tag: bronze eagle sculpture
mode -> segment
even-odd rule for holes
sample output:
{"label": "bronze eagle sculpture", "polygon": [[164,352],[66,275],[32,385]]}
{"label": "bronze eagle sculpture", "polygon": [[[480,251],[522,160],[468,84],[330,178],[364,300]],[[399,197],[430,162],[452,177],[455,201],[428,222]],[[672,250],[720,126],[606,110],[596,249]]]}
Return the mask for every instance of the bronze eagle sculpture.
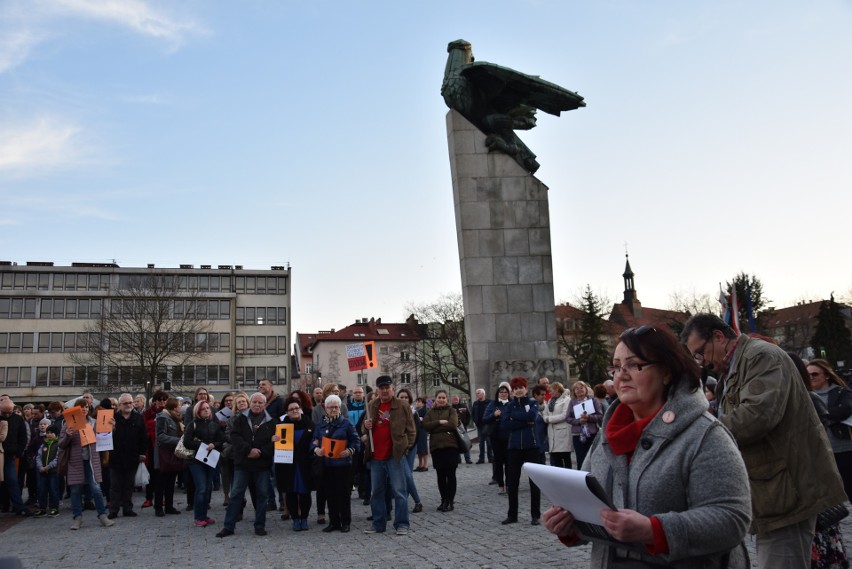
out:
{"label": "bronze eagle sculpture", "polygon": [[474,61],[470,42],[458,39],[448,44],[448,58],[441,90],[441,94],[449,108],[457,111],[486,135],[486,144],[490,151],[500,151],[512,156],[527,172],[534,173],[540,167],[532,152],[515,133],[516,129],[528,130],[536,126],[536,108],[558,117],[562,111],[572,110],[585,106],[583,96],[537,77],[491,63]]}

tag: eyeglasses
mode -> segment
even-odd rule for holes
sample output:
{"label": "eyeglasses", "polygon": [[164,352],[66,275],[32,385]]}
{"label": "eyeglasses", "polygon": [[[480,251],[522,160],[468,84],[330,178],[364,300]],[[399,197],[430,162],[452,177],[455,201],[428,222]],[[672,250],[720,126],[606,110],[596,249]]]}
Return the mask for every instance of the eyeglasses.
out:
{"label": "eyeglasses", "polygon": [[335,405],[325,405],[326,409],[339,409],[340,407],[341,406]]}
{"label": "eyeglasses", "polygon": [[704,354],[707,345],[710,341],[710,339],[705,340],[700,349],[696,350],[693,354],[693,358],[698,364],[702,364],[705,358]]}
{"label": "eyeglasses", "polygon": [[656,332],[656,328],[650,325],[642,325],[642,326],[634,328],[633,327],[626,330],[620,335],[620,339],[622,339],[629,335],[633,335],[640,336],[644,335],[650,332]]}
{"label": "eyeglasses", "polygon": [[623,366],[616,366],[614,365],[607,368],[607,372],[614,376],[615,375],[620,372],[623,372],[628,374],[637,373],[643,371],[644,367],[656,364],[658,362],[648,362],[640,364],[635,362],[631,362]]}

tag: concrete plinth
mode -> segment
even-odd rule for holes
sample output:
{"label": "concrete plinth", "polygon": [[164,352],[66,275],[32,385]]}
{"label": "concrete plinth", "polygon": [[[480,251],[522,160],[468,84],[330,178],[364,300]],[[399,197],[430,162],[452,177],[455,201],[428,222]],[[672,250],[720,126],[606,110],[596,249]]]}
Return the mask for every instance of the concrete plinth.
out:
{"label": "concrete plinth", "polygon": [[465,315],[465,330],[467,339],[472,388],[484,388],[491,398],[498,382],[491,372],[495,361],[540,360],[557,357],[557,349],[547,187],[505,154],[487,151],[485,135],[457,112],[451,110],[447,115],[447,128]]}

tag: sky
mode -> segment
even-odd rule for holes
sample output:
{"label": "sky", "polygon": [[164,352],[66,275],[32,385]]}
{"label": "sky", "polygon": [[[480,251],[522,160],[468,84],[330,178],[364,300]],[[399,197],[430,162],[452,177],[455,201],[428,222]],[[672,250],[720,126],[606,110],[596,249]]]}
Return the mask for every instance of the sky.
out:
{"label": "sky", "polygon": [[450,40],[470,40],[476,58],[537,75],[583,95],[588,106],[556,117],[540,113],[536,129],[519,134],[542,164],[536,175],[549,188],[556,301],[575,300],[586,285],[613,302],[621,301],[625,250],[629,251],[638,295],[645,307],[668,308],[673,294],[718,296],[719,285],[741,271],[758,276],[773,307],[852,293],[849,228],[852,126],[852,5],[847,1],[647,1],[501,0],[453,2],[242,0],[238,2],[198,0],[1,0],[0,11],[0,261],[116,262],[122,267],[235,264],[263,269],[288,263],[292,269],[292,330],[304,333],[341,328],[364,316],[402,322],[410,305],[427,303],[461,289],[445,123],[446,107],[439,93]]}

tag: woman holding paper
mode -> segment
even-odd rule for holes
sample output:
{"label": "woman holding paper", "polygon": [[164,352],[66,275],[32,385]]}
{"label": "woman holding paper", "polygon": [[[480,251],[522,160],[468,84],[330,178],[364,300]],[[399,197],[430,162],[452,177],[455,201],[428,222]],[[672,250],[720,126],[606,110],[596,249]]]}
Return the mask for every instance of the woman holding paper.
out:
{"label": "woman holding paper", "polygon": [[[225,434],[218,421],[213,416],[212,409],[206,398],[195,404],[192,414],[194,418],[187,426],[183,439],[184,446],[196,453],[202,446],[207,452],[215,450],[221,453],[225,439]],[[193,506],[195,526],[202,527],[215,523],[214,519],[208,517],[207,513],[212,491],[214,468],[196,458],[188,459],[188,467],[192,476],[195,486],[194,502]]]}
{"label": "woman holding paper", "polygon": [[573,397],[568,405],[567,414],[567,422],[572,425],[573,444],[576,456],[578,469],[582,466],[588,451],[591,447],[603,416],[600,404],[592,395],[591,387],[583,381],[578,381],[572,386]]}
{"label": "woman holding paper", "polygon": [[[88,417],[89,411],[89,403],[84,399],[77,399],[75,406],[82,409],[82,415],[78,416],[79,422],[73,424],[79,428],[74,428],[66,416],[66,424],[59,442],[59,447],[69,454],[67,470],[67,482],[70,491],[73,520],[70,530],[78,530],[82,525],[82,493],[85,485],[90,489],[100,523],[106,528],[115,524],[108,518],[104,499],[100,486],[102,479],[101,464],[99,453],[95,450],[94,435],[95,419]],[[91,433],[92,443],[81,444],[81,434],[84,430]]]}
{"label": "woman holding paper", "polygon": [[[315,428],[309,413],[302,411],[302,400],[292,395],[284,402],[285,416],[283,424],[293,424],[293,450],[292,463],[275,463],[275,478],[278,491],[284,494],[288,511],[292,519],[292,525],[293,531],[301,531],[308,530],[308,518],[311,507],[311,493],[315,485],[311,470],[311,444]],[[272,442],[279,440],[276,434]]]}
{"label": "woman holding paper", "polygon": [[360,439],[351,422],[341,414],[342,402],[338,396],[333,394],[326,397],[324,407],[327,416],[323,424],[316,427],[313,437],[312,446],[315,455],[322,458],[323,466],[322,484],[329,511],[329,523],[322,531],[327,533],[333,531],[350,532],[351,518],[352,457],[360,447]]}
{"label": "woman holding paper", "polygon": [[[749,482],[741,456],[731,435],[709,412],[701,387],[699,367],[667,328],[644,326],[623,332],[613,357],[612,372],[618,397],[604,416],[602,428],[583,466],[600,481],[616,509],[601,509],[599,522],[614,539],[593,541],[591,568],[664,566],[688,568],[747,567],[749,557],[742,542],[751,520]],[[569,546],[583,543],[570,511],[554,506],[542,515],[546,527]]]}

